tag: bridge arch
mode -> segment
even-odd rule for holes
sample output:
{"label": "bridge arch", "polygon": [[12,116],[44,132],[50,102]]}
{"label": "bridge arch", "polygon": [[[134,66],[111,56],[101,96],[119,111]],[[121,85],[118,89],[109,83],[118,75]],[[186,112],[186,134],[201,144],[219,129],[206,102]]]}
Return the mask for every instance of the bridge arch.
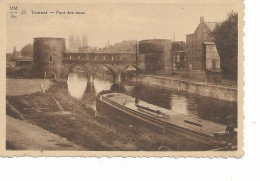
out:
{"label": "bridge arch", "polygon": [[69,74],[72,72],[75,67],[79,67],[83,69],[88,79],[89,79],[91,75],[90,76],[90,72],[87,67],[83,64],[74,64],[71,66],[70,67],[67,73],[66,78],[68,78]]}
{"label": "bridge arch", "polygon": [[127,65],[124,70],[123,72],[127,72],[125,71],[129,70],[130,66],[131,67],[135,68],[138,72],[139,73],[143,73],[144,69],[142,67],[135,64],[129,64],[131,65]]}
{"label": "bridge arch", "polygon": [[96,72],[98,72],[100,70],[104,68],[106,68],[111,72],[113,77],[115,78],[119,76],[119,74],[118,70],[114,67],[110,65],[107,64],[105,65],[100,66],[97,70],[96,68]]}

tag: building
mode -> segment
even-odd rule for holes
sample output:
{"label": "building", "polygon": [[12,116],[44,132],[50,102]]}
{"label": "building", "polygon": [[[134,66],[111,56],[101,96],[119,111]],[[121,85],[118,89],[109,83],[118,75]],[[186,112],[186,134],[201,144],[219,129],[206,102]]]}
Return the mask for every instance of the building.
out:
{"label": "building", "polygon": [[15,63],[17,62],[13,61],[13,53],[6,53],[6,67],[13,67],[17,64]]}
{"label": "building", "polygon": [[207,78],[208,83],[209,82],[220,83],[221,81],[221,75],[220,62],[220,58],[214,42],[204,42],[203,45],[202,52],[203,56],[202,58],[205,63],[206,63],[205,66]]}
{"label": "building", "polygon": [[73,52],[75,51],[75,45],[74,36],[72,35],[69,36],[68,45],[68,51]]}
{"label": "building", "polygon": [[79,49],[82,45],[84,39],[84,44],[88,44],[88,41],[86,36],[83,36],[82,42],[79,37],[78,35],[76,39],[74,39],[74,37],[75,36],[71,35],[69,37],[68,47],[68,51],[71,52],[78,52]]}
{"label": "building", "polygon": [[82,47],[88,47],[88,39],[87,35],[84,35],[82,39]]}
{"label": "building", "polygon": [[77,38],[75,41],[75,48],[76,52],[78,52],[78,48],[81,47],[82,42],[81,41],[78,35]]}
{"label": "building", "polygon": [[32,58],[31,57],[21,56],[20,58],[16,59],[16,67],[28,67],[32,66]]}
{"label": "building", "polygon": [[148,40],[143,40],[139,42],[139,54],[144,54],[143,56],[144,60],[145,70],[146,73],[157,74],[162,74],[171,75],[172,73],[172,46],[172,41],[167,39],[152,39]]}
{"label": "building", "polygon": [[21,58],[21,52],[16,50],[16,48],[14,45],[13,50],[12,60],[16,61],[14,60],[17,60],[20,56]]}
{"label": "building", "polygon": [[65,50],[65,39],[63,38],[42,37],[41,37],[38,37],[33,39],[33,71],[34,77],[41,78],[51,77],[52,76],[56,77],[60,77],[62,65],[63,58]]}
{"label": "building", "polygon": [[187,53],[186,49],[186,45],[184,41],[176,41],[172,42],[172,53],[173,65],[173,69],[176,70],[186,70],[187,66],[186,67],[187,63],[187,57],[186,53]]}
{"label": "building", "polygon": [[187,64],[188,70],[205,70],[206,66],[206,62],[203,61],[202,56],[203,58],[202,51],[203,42],[212,42],[213,39],[210,33],[212,32],[218,23],[216,22],[206,22],[204,21],[204,17],[200,17],[200,23],[196,29],[195,30],[193,34],[188,34],[186,35],[187,53]]}

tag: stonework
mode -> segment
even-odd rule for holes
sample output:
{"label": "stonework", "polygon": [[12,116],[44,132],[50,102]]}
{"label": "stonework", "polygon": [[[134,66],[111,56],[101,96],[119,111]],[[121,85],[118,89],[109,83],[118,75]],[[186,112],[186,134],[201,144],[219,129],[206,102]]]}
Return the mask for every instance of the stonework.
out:
{"label": "stonework", "polygon": [[65,51],[65,39],[63,38],[47,38],[43,37],[45,38],[34,38],[33,47],[34,48],[33,53],[33,59],[34,63],[33,64],[33,73],[35,77],[44,78],[49,76],[49,74],[55,74],[52,76],[57,77],[55,76],[59,77],[61,73],[62,62],[63,58],[63,54]]}
{"label": "stonework", "polygon": [[200,23],[196,29],[193,34],[187,34],[186,36],[187,52],[188,66],[187,64],[188,70],[205,70],[206,62],[202,60],[202,46],[203,42],[211,42],[213,39],[210,33],[212,32],[217,24],[216,22],[204,22],[204,17],[201,17],[200,19]]}

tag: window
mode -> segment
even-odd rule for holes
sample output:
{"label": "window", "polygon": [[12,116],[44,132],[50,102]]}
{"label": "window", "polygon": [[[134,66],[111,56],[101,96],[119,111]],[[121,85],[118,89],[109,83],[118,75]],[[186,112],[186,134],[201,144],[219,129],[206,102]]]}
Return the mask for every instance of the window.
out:
{"label": "window", "polygon": [[70,55],[69,57],[70,61],[72,58]]}

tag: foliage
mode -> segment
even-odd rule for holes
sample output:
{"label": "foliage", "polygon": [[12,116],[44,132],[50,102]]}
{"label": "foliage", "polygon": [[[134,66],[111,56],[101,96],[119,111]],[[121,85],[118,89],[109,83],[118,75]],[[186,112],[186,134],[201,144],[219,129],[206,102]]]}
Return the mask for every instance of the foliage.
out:
{"label": "foliage", "polygon": [[25,46],[21,49],[21,56],[24,56],[33,58],[33,45],[31,44],[29,44]]}
{"label": "foliage", "polygon": [[221,60],[221,68],[224,74],[230,74],[234,76],[231,76],[237,78],[238,62],[238,13],[236,13],[232,11],[232,12],[228,14],[228,18],[222,23],[217,25],[213,31],[212,34],[215,43]]}

